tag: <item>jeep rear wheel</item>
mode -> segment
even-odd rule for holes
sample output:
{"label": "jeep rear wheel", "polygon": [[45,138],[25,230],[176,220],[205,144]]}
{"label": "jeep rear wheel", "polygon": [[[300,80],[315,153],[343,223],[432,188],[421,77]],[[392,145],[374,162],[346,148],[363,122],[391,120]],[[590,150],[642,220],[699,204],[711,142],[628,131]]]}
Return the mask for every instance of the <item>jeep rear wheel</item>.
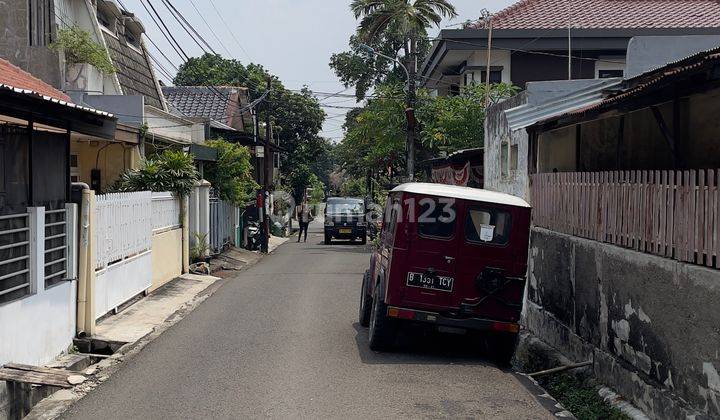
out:
{"label": "jeep rear wheel", "polygon": [[369,346],[371,350],[378,351],[384,351],[390,348],[393,342],[395,329],[393,324],[393,320],[387,317],[387,307],[380,295],[380,287],[376,287],[375,292],[373,296],[369,328]]}
{"label": "jeep rear wheel", "polygon": [[368,327],[370,323],[371,312],[372,308],[372,300],[368,293],[368,288],[369,278],[370,274],[368,269],[364,274],[361,291],[361,296],[359,308],[359,321],[360,325],[364,327]]}

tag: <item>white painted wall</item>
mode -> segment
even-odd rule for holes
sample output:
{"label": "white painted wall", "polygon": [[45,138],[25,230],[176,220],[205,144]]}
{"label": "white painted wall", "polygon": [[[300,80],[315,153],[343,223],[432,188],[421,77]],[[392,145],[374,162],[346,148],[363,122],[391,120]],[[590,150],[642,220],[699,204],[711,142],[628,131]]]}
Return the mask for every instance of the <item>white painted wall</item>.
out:
{"label": "white painted wall", "polygon": [[[511,52],[504,50],[492,50],[490,58],[490,67],[500,66],[503,67],[502,74],[502,79],[503,83],[511,83]],[[487,51],[475,51],[469,58],[467,64],[469,66],[478,66],[487,67]],[[481,80],[480,69],[475,71],[475,79],[476,83]]]}
{"label": "white painted wall", "polygon": [[[484,185],[486,189],[507,193],[524,199],[529,202],[528,148],[529,136],[525,129],[510,131],[504,111],[526,103],[526,94],[522,93],[515,97],[493,106],[488,111],[485,123]],[[507,142],[509,151],[511,146],[516,145],[518,149],[517,164],[517,170],[508,170],[507,174],[502,173],[502,160],[503,156],[501,149],[503,142]]]}
{"label": "white painted wall", "polygon": [[198,139],[200,127],[203,125],[173,115],[164,111],[148,105],[145,105],[145,122],[149,127],[148,137],[155,135],[163,136],[174,140],[180,143],[191,144],[193,141],[201,143]]}
{"label": "white painted wall", "polygon": [[122,261],[96,273],[95,294],[95,318],[97,319],[139,294],[151,288],[152,284],[152,258],[151,250],[139,255]]}
{"label": "white painted wall", "polygon": [[598,61],[596,61],[595,78],[599,78],[599,72],[602,70],[620,70],[625,72],[626,64],[626,56],[600,56]]}
{"label": "white painted wall", "polygon": [[50,361],[70,347],[76,331],[76,281],[60,283],[51,288],[22,299],[5,304],[0,306],[0,365],[11,362],[34,365],[42,365]]}

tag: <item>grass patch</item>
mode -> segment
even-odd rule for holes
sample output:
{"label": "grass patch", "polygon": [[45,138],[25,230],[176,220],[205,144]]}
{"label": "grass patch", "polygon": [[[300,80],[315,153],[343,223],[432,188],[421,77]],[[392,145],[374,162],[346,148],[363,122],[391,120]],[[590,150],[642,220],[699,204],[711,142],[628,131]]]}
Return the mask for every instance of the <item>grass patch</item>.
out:
{"label": "grass patch", "polygon": [[596,386],[583,382],[573,375],[567,374],[560,374],[540,379],[539,382],[546,390],[579,420],[629,420],[630,418],[617,409],[611,406],[607,403],[598,395]]}

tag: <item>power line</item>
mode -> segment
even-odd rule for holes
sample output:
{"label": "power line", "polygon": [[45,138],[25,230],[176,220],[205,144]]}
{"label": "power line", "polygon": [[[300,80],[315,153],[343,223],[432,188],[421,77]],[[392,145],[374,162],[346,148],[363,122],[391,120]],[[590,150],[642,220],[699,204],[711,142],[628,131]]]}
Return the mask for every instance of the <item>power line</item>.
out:
{"label": "power line", "polygon": [[[181,60],[183,56],[185,61],[189,60],[189,56],[185,52],[170,31],[160,15],[157,11],[153,5],[150,0],[141,0],[141,3],[144,5],[146,1],[148,5],[158,18],[157,22],[151,13],[153,20],[160,29],[164,28],[167,33],[167,36],[164,31],[163,34],[171,45],[174,43],[177,48],[176,51],[181,58]],[[149,14],[150,12],[146,7],[146,11],[147,9]]]}
{"label": "power line", "polygon": [[227,47],[218,36],[211,26],[200,11],[193,0],[189,0],[190,4],[208,28],[211,33],[216,40],[223,48],[230,58],[233,55]]}
{"label": "power line", "polygon": [[[218,55],[212,47],[204,38],[175,7],[170,0],[161,0],[171,14],[188,35],[191,37],[204,53],[208,53],[208,50],[203,47],[203,43],[213,54]],[[223,93],[213,86],[208,86],[209,90],[215,91],[217,95],[220,99],[227,100],[227,99]],[[228,100],[229,105],[237,107],[237,104],[233,103]],[[147,0],[149,4],[151,0]],[[195,38],[199,38],[199,41]]]}
{"label": "power line", "polygon": [[225,27],[230,34],[232,38],[238,46],[252,63],[253,60],[247,52],[238,40],[233,31],[227,23],[218,9],[215,4],[213,0],[209,0],[209,2]]}
{"label": "power line", "polygon": [[[150,0],[142,0],[141,1],[145,9],[150,15],[153,21],[171,46],[177,46],[176,51],[180,57],[181,61],[185,63],[189,62],[189,57],[182,48],[176,39],[169,31],[167,26],[160,15],[152,4]],[[235,104],[230,102],[229,99],[213,86],[208,85],[206,86],[210,91],[211,93],[219,99],[227,102],[232,106],[238,106]],[[147,1],[147,3],[155,14],[155,17],[145,5],[144,1]],[[153,44],[158,51],[163,52],[161,51],[153,41]],[[163,27],[168,32],[167,34],[163,31]],[[183,55],[187,59],[183,61]],[[173,65],[178,72],[179,69]],[[201,49],[206,52],[202,47],[201,45]],[[164,2],[168,0],[160,0]],[[187,29],[183,28],[187,31]]]}
{"label": "power line", "polygon": [[217,54],[210,44],[205,40],[185,18],[175,7],[169,0],[161,0],[170,13],[185,31],[202,50],[207,53],[207,51],[202,44],[204,44],[213,54]]}

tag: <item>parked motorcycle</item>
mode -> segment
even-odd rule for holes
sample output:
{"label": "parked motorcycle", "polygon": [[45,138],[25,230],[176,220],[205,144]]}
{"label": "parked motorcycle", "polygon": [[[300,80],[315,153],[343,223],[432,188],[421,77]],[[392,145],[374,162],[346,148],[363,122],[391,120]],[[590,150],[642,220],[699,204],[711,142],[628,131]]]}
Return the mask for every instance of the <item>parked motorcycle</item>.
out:
{"label": "parked motorcycle", "polygon": [[261,246],[262,230],[259,223],[257,221],[253,221],[248,223],[247,230],[247,244],[246,248],[251,251],[260,250]]}

